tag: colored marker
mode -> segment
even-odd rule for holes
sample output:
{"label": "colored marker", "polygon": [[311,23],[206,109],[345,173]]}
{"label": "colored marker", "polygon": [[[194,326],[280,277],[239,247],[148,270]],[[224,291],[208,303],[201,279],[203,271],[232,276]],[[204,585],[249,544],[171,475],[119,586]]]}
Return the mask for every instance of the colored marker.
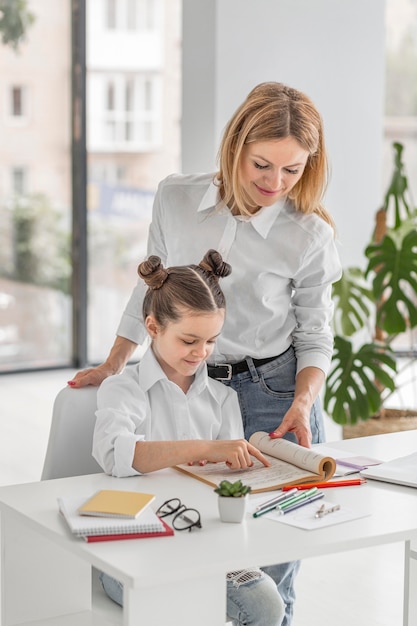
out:
{"label": "colored marker", "polygon": [[292,488],[283,493],[279,493],[281,494],[260,504],[255,508],[255,511],[258,511],[263,509],[263,508],[271,506],[275,504],[276,505],[284,500],[286,500],[291,497],[291,496],[297,492],[297,488]]}
{"label": "colored marker", "polygon": [[324,493],[318,493],[314,495],[299,502],[294,504],[294,505],[287,507],[281,510],[278,509],[281,516],[299,508],[308,504],[324,497]]}
{"label": "colored marker", "polygon": [[[309,483],[297,485],[297,489],[300,490],[310,489],[311,487],[315,486],[318,488],[344,487],[351,486],[366,484],[366,480],[362,479],[353,479],[349,480],[343,480],[341,481],[327,482]],[[282,492],[292,488],[293,487],[282,487]]]}
{"label": "colored marker", "polygon": [[281,510],[281,509],[285,509],[285,508],[308,498],[315,494],[318,490],[317,487],[314,487],[310,489],[297,494],[293,496],[288,500],[287,500],[282,503],[277,505],[277,508]]}

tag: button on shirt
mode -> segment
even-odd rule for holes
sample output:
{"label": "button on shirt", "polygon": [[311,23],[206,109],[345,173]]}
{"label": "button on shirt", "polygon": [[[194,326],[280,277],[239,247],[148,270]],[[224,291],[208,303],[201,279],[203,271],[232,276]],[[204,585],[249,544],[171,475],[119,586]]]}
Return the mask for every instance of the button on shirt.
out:
{"label": "button on shirt", "polygon": [[206,365],[202,364],[196,373],[194,381],[186,394],[174,383],[167,378],[155,357],[151,348],[148,348],[138,364],[125,368],[122,374],[109,377],[105,379],[98,390],[96,420],[93,442],[93,455],[106,473],[121,477],[139,474],[132,466],[136,443],[142,440],[153,441],[203,439],[207,440],[224,439],[239,439],[244,437],[241,414],[236,392],[219,382],[208,377]]}
{"label": "button on shirt", "polygon": [[[220,281],[226,297],[226,321],[209,362],[237,362],[248,356],[260,359],[280,355],[293,343],[296,355],[298,371],[308,366],[315,366],[327,373],[331,359],[333,344],[330,322],[333,312],[331,293],[332,283],[341,277],[341,266],[335,243],[333,229],[316,214],[307,215],[295,210],[292,202],[284,198],[269,207],[264,207],[247,220],[233,215],[221,199],[212,174],[198,175],[172,175],[161,182],[155,198],[148,242],[148,254],[158,254],[166,266],[199,263],[210,248],[217,249],[232,267],[232,274]],[[144,341],[146,334],[141,318],[143,296],[146,290],[143,281],[139,281],[124,312],[117,334],[139,344]]]}

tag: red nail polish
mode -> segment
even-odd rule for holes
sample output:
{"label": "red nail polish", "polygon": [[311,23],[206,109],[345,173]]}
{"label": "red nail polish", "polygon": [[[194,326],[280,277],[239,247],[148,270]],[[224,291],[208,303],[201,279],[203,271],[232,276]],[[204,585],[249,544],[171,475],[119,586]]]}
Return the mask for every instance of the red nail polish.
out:
{"label": "red nail polish", "polygon": [[73,381],[69,381],[66,383],[70,386],[74,386],[76,383]]}

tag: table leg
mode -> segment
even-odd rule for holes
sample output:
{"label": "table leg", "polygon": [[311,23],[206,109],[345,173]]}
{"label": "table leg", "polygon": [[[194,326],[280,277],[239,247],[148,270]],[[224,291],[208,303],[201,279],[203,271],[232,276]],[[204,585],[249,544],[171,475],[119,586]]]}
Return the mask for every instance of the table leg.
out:
{"label": "table leg", "polygon": [[156,626],[167,623],[177,626],[224,626],[226,621],[226,574],[209,575],[198,570],[194,577],[190,571],[190,579],[184,580],[177,580],[169,584],[160,584],[156,583],[151,587],[136,589],[125,587],[124,604],[124,626],[136,626],[140,623],[149,626]]}
{"label": "table leg", "polygon": [[41,534],[31,529],[29,525],[20,523],[19,516],[3,513],[1,520],[2,549],[1,554],[1,587],[2,593],[1,606],[2,616],[1,625],[8,626],[74,613],[91,609],[91,565],[58,545],[48,540]]}
{"label": "table leg", "polygon": [[403,626],[412,626],[417,623],[417,550],[417,542],[405,541],[405,561],[404,584],[404,609]]}

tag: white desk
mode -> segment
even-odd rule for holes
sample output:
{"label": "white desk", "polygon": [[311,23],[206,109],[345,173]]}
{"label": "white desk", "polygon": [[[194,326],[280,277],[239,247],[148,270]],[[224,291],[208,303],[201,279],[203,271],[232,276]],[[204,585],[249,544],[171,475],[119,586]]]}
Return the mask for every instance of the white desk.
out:
{"label": "white desk", "polygon": [[[225,626],[225,575],[228,571],[256,565],[265,565],[400,541],[409,549],[409,540],[417,540],[417,490],[373,481],[364,486],[326,491],[326,498],[350,507],[368,505],[372,510],[371,516],[315,531],[305,531],[262,518],[247,517],[243,524],[223,524],[218,519],[216,495],[209,486],[172,470],[166,470],[145,476],[117,479],[100,474],[4,487],[0,489],[0,502],[2,537],[2,626],[29,623],[34,626],[110,626],[118,622],[95,615],[91,594],[91,565],[105,571],[121,580],[125,586],[124,626],[159,626],[164,623],[180,626],[195,626],[196,618],[201,626]],[[57,510],[56,497],[64,495],[90,493],[100,488],[136,489],[157,494],[156,505],[171,497],[178,497],[187,505],[201,511],[203,529],[178,533],[173,537],[121,541],[90,544],[72,537]],[[335,447],[366,454],[386,460],[413,452],[417,445],[417,430],[335,443]],[[410,562],[410,580],[416,590],[417,585],[416,560]],[[408,621],[406,610],[404,624],[416,625],[416,616]]]}

